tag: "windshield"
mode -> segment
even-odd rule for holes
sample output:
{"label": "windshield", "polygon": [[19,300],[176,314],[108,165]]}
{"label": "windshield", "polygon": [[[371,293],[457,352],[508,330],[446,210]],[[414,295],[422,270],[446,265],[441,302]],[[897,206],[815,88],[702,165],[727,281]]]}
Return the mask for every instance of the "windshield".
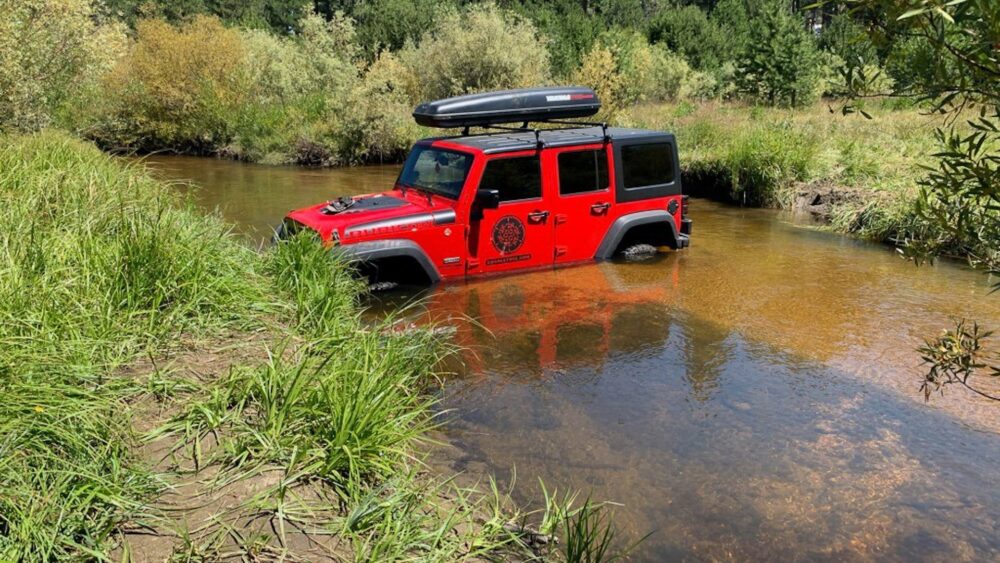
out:
{"label": "windshield", "polygon": [[454,151],[418,145],[411,152],[406,161],[397,183],[404,187],[416,188],[452,199],[458,199],[465,181],[466,176],[472,163],[472,156],[467,154]]}

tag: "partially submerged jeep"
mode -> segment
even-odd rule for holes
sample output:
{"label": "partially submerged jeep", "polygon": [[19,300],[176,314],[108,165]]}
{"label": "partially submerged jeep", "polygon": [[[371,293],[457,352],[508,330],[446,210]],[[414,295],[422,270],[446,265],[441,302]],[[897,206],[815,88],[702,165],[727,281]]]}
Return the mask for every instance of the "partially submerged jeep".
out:
{"label": "partially submerged jeep", "polygon": [[[375,282],[434,283],[440,280],[557,266],[609,258],[638,249],[681,248],[688,246],[692,223],[687,217],[686,195],[682,197],[676,143],[672,133],[608,127],[604,124],[569,121],[594,115],[601,107],[595,92],[583,87],[555,87],[504,91],[455,97],[419,105],[412,115],[421,126],[461,129],[461,135],[423,139],[412,148],[394,187],[388,192],[338,199],[288,213],[277,234],[280,238],[308,228],[315,231],[324,242],[358,261],[362,272]],[[543,128],[529,128],[530,123],[541,123]]]}

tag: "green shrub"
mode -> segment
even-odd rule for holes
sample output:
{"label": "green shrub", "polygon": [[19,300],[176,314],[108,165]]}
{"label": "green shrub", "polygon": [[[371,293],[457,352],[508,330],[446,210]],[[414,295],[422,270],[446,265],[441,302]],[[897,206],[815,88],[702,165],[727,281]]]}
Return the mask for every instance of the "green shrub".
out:
{"label": "green shrub", "polygon": [[[895,41],[891,46],[884,63],[888,74],[896,83],[896,93],[920,94],[917,85],[923,84],[952,85],[961,83],[962,79],[959,65],[951,57],[941,57],[939,51],[927,39],[920,37],[907,37]],[[951,37],[952,42],[962,42],[961,38]]]}
{"label": "green shrub", "polygon": [[314,88],[333,97],[347,92],[357,80],[357,68],[354,63],[360,54],[360,49],[357,44],[357,36],[353,20],[337,12],[330,20],[325,20],[316,15],[309,15],[300,22],[302,55],[313,68],[312,72]]}
{"label": "green shrub", "polygon": [[419,92],[423,99],[433,99],[479,91],[534,86],[548,81],[550,66],[545,44],[530,21],[512,12],[499,9],[493,3],[471,5],[460,11],[450,11],[440,16],[437,26],[425,34],[418,45],[405,48],[399,55],[404,64],[417,76]]}
{"label": "green shrub", "polygon": [[595,45],[585,56],[580,66],[571,78],[574,82],[594,88],[602,102],[602,118],[613,121],[627,108],[641,101],[658,101],[711,96],[717,85],[711,75],[692,70],[683,58],[669,51],[662,45],[650,45],[641,33],[620,29],[616,29],[602,34]]}
{"label": "green shrub", "polygon": [[0,85],[0,131],[31,131],[49,125],[62,104],[79,89],[89,87],[89,81],[112,65],[123,52],[125,39],[122,27],[113,23],[98,26],[92,3],[87,0],[0,0]]}
{"label": "green shrub", "polygon": [[363,78],[351,93],[347,106],[352,110],[345,112],[337,126],[338,152],[345,162],[389,162],[402,159],[413,143],[420,136],[420,130],[413,120],[412,113],[417,79],[394,54],[386,52],[381,54],[367,70]]}
{"label": "green shrub", "polygon": [[93,135],[105,145],[144,148],[171,148],[176,150],[204,152],[227,142],[232,137],[232,123],[227,118],[245,99],[243,72],[246,63],[244,46],[239,31],[225,28],[216,18],[200,16],[179,28],[160,20],[145,20],[138,23],[135,44],[109,77],[105,89],[115,97],[109,110],[113,114],[100,117],[104,126]]}
{"label": "green shrub", "polygon": [[594,46],[586,55],[572,78],[573,82],[594,88],[602,102],[601,118],[612,121],[625,109],[646,98],[656,90],[670,89],[671,84],[659,84],[653,72],[658,71],[667,76],[672,70],[669,65],[675,62],[664,53],[658,60],[655,50],[640,33],[618,28],[602,34]]}
{"label": "green shrub", "polygon": [[692,69],[682,57],[669,51],[655,44],[652,48],[652,61],[645,99],[654,101],[690,99],[702,99],[714,96],[717,91],[717,83],[715,78],[712,74]]}
{"label": "green shrub", "polygon": [[277,34],[286,34],[292,30],[297,30],[301,18],[312,10],[314,2],[307,0],[256,0],[240,2],[224,0],[102,0],[103,11],[110,16],[122,19],[131,26],[143,19],[163,19],[175,24],[200,16],[216,16],[228,25],[236,25],[247,28],[267,29]]}
{"label": "green shrub", "polygon": [[254,99],[260,103],[273,104],[286,104],[294,102],[297,98],[311,93],[321,88],[319,84],[329,79],[323,72],[323,68],[312,59],[304,57],[300,45],[294,41],[282,38],[262,30],[243,30],[240,34],[247,61],[253,61],[245,66],[245,81],[254,88]]}

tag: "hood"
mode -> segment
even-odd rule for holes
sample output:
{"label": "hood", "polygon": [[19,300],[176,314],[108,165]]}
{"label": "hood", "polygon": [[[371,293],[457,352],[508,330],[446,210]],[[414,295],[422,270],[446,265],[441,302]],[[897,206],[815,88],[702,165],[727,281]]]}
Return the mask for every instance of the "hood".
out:
{"label": "hood", "polygon": [[324,241],[342,241],[358,238],[368,238],[374,235],[386,235],[419,228],[425,225],[451,223],[455,221],[455,212],[453,207],[440,198],[431,198],[411,191],[404,195],[400,190],[390,192],[338,198],[318,205],[290,212],[287,217],[317,232]]}

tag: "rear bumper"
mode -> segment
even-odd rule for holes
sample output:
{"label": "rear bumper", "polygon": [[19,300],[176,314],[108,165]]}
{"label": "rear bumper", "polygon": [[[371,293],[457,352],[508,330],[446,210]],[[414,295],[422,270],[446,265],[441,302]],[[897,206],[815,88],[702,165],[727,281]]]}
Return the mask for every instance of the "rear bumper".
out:
{"label": "rear bumper", "polygon": [[692,225],[692,220],[688,218],[682,218],[681,223],[681,234],[689,237],[691,233]]}

